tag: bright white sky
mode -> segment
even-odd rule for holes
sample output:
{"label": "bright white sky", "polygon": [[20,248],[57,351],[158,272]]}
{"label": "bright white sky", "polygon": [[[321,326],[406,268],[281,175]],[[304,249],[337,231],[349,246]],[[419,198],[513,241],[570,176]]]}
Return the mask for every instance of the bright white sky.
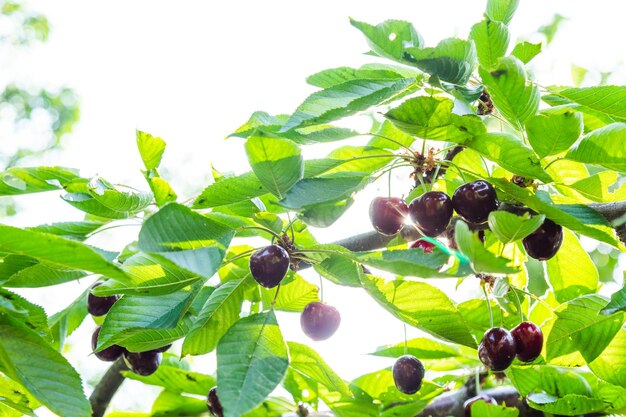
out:
{"label": "bright white sky", "polygon": [[[135,127],[162,136],[168,143],[162,171],[185,199],[209,183],[211,162],[220,170],[242,172],[248,167],[239,139],[222,140],[254,111],[263,110],[273,113],[289,113],[312,91],[304,77],[320,70],[343,65],[357,66],[374,59],[361,54],[368,50],[363,36],[349,25],[348,16],[375,24],[389,18],[411,20],[430,47],[446,36],[466,36],[472,24],[481,20],[485,1],[321,0],[314,2],[232,0],[219,2],[146,0],[95,2],[72,0],[30,0],[31,6],[49,16],[52,27],[50,42],[12,57],[11,68],[3,74],[25,82],[53,86],[68,85],[75,89],[81,98],[81,120],[62,153],[51,153],[40,163],[80,168],[84,176],[99,174],[110,181],[144,187],[139,170],[141,166],[134,142]],[[541,40],[535,33],[538,27],[549,22],[556,11],[568,17],[554,43],[532,64],[542,85],[571,83],[570,63],[597,71],[618,71],[610,81],[623,84],[626,30],[621,1],[554,0],[550,1],[524,0],[510,26],[513,39]],[[402,324],[380,309],[360,291],[326,286],[326,301],[339,307],[344,321],[338,333],[328,341],[313,345],[345,380],[390,365],[392,361],[364,356],[380,345],[402,341]],[[26,211],[10,221],[27,226],[40,222],[80,219],[81,214],[51,194],[19,198]],[[348,215],[332,227],[317,234],[321,241],[329,241],[370,229],[366,206],[377,190],[373,190],[361,196]],[[88,337],[95,326],[87,321],[72,339],[72,361],[90,383],[107,367],[89,355]],[[88,285],[85,281],[27,293],[54,313]],[[125,393],[115,398],[116,407],[146,410],[156,391],[127,382]],[[303,341],[296,314],[280,316],[286,339]],[[196,365],[211,373],[213,357],[193,359]],[[130,242],[138,228],[128,228],[115,234]],[[98,243],[111,246],[111,241],[102,238]]]}

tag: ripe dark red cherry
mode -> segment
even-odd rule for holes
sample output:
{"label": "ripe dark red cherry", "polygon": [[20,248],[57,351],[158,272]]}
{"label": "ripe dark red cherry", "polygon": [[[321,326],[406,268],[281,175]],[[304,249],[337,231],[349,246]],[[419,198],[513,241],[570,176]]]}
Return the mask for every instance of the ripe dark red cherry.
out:
{"label": "ripe dark red cherry", "polygon": [[321,341],[330,338],[337,330],[341,322],[341,318],[338,310],[334,307],[321,302],[310,302],[304,309],[301,315],[300,320],[301,327],[304,333],[310,338],[315,341]]}
{"label": "ripe dark red cherry", "polygon": [[277,286],[282,280],[288,271],[290,263],[290,259],[286,250],[280,246],[276,245],[270,245],[254,252],[250,257],[249,267],[253,277],[259,284],[266,288],[272,288]]}
{"label": "ripe dark red cherry", "polygon": [[[90,292],[88,296],[88,312],[93,316],[102,316],[108,313],[108,312],[116,301],[120,298],[116,295],[111,296],[99,297],[94,295]],[[92,290],[93,289],[103,284],[101,282],[97,282],[92,286]]]}
{"label": "ripe dark red cherry", "polygon": [[124,353],[125,349],[122,347],[117,345],[113,345],[107,348],[100,351],[96,352],[97,341],[99,333],[100,333],[101,327],[97,327],[92,336],[92,350],[94,351],[94,355],[99,359],[103,361],[112,362],[118,358]]}
{"label": "ripe dark red cherry", "polygon": [[484,402],[488,404],[497,405],[497,401],[492,397],[486,394],[480,394],[476,396],[472,398],[471,398],[464,402],[465,417],[471,417],[471,406],[475,403],[480,401]]}
{"label": "ripe dark red cherry", "polygon": [[223,409],[217,394],[217,387],[212,387],[207,396],[207,406],[210,412],[213,417],[223,417]]}
{"label": "ripe dark red cherry", "polygon": [[392,371],[393,378],[397,389],[401,392],[407,394],[414,394],[421,388],[425,370],[421,361],[412,355],[404,355],[396,360],[393,366]]}
{"label": "ripe dark red cherry", "polygon": [[493,371],[502,371],[508,368],[511,364],[516,354],[516,346],[515,341],[510,332],[503,328],[496,327],[488,330],[484,335],[478,348],[478,355],[483,364]]}
{"label": "ripe dark red cherry", "polygon": [[424,235],[432,237],[436,237],[445,231],[449,224],[452,217],[453,211],[452,201],[448,195],[439,191],[430,191],[413,200],[409,206],[409,213],[411,218],[417,225]]}
{"label": "ripe dark red cherry", "polygon": [[523,362],[531,362],[539,356],[542,350],[543,344],[543,335],[541,329],[535,324],[531,322],[523,322],[510,331],[515,341],[516,345],[517,358]]}
{"label": "ripe dark red cherry", "polygon": [[550,259],[557,253],[562,243],[563,237],[563,230],[561,226],[546,218],[541,226],[531,234],[522,240],[523,245],[528,255],[533,258],[541,261]]}
{"label": "ripe dark red cherry", "polygon": [[160,364],[163,353],[152,350],[151,351],[141,352],[124,352],[124,358],[131,371],[142,376],[147,376],[153,374],[157,369]]}
{"label": "ripe dark red cherry", "polygon": [[489,213],[497,209],[498,203],[496,192],[494,188],[486,181],[482,180],[478,180],[473,182],[462,185],[454,192],[452,199],[452,203],[455,211],[462,217],[469,222],[477,224],[483,223],[488,220]]}
{"label": "ripe dark red cherry", "polygon": [[434,244],[425,240],[421,239],[419,239],[411,244],[409,248],[417,249],[421,249],[426,253],[432,253],[435,246]]}
{"label": "ripe dark red cherry", "polygon": [[407,204],[403,199],[395,197],[376,197],[371,202],[369,210],[369,214],[371,222],[375,230],[384,235],[393,235],[399,232],[404,225],[409,211]]}

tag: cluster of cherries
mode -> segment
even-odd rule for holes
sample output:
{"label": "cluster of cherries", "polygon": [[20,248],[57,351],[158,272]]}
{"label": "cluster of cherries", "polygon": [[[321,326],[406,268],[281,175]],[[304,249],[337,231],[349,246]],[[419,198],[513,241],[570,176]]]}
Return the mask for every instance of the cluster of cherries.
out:
{"label": "cluster of cherries", "polygon": [[[499,204],[495,190],[491,184],[484,180],[477,180],[458,187],[451,198],[446,193],[439,191],[430,191],[423,194],[407,205],[404,199],[396,197],[377,197],[371,202],[369,212],[371,222],[376,231],[385,235],[395,235],[404,227],[409,217],[422,234],[429,237],[437,237],[447,230],[455,211],[464,220],[471,225],[481,225],[487,221],[490,213],[498,208]],[[562,227],[547,218],[538,229],[522,240],[524,248],[529,256],[538,260],[546,260],[552,258],[557,252],[561,245],[563,237]],[[434,245],[424,240],[418,240],[412,244],[411,248],[421,248],[427,253],[432,252]]]}
{"label": "cluster of cherries", "polygon": [[[102,361],[113,362],[123,355],[125,361],[131,371],[139,375],[146,376],[153,374],[157,369],[161,362],[162,354],[171,347],[171,343],[158,349],[142,352],[129,352],[125,348],[118,345],[112,345],[100,351],[96,351],[97,342],[101,327],[97,327],[92,336],[92,349],[96,357]],[[116,295],[99,297],[89,293],[87,307],[90,314],[95,317],[105,316],[120,297]],[[93,285],[92,289],[102,284],[99,282]]]}
{"label": "cluster of cherries", "polygon": [[[266,288],[273,288],[279,285],[286,275],[291,264],[291,259],[288,250],[277,244],[273,244],[260,249],[252,253],[249,262],[249,268],[254,279],[262,286]],[[330,338],[336,331],[340,325],[341,319],[339,312],[336,308],[322,302],[311,302],[305,306],[300,317],[300,322],[303,332],[310,338],[315,341],[321,341]]]}

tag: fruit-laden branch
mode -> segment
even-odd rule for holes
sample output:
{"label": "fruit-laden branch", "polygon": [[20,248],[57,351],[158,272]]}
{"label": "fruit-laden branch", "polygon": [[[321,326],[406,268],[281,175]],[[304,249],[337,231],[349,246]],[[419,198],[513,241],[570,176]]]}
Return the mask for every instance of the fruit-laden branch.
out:
{"label": "fruit-laden branch", "polygon": [[[112,398],[125,378],[120,373],[128,369],[122,360],[118,359],[105,374],[99,382],[90,398],[93,410],[92,417],[102,417]],[[464,389],[449,393],[438,398],[418,416],[421,417],[434,417],[452,415],[463,416],[457,412],[464,401],[468,399],[468,392]],[[337,241],[333,243],[353,251],[365,251],[383,248],[395,237],[382,235],[374,231],[371,231]],[[615,222],[619,224],[616,228],[619,239],[626,245],[626,223],[622,224],[622,220],[626,220],[626,202],[618,202],[616,203],[593,204],[589,206],[597,211],[610,222]],[[520,404],[518,392],[510,387],[502,387],[488,393],[498,400],[513,404]],[[416,227],[404,227],[401,233],[406,241],[416,240],[421,236]],[[520,417],[536,415],[530,412],[525,412],[520,411]],[[310,266],[304,263],[303,268]]]}
{"label": "fruit-laden branch", "polygon": [[129,370],[129,369],[121,357],[114,362],[104,375],[95,388],[90,398],[92,410],[92,417],[102,417],[104,414],[108,405],[125,378],[121,372]]}

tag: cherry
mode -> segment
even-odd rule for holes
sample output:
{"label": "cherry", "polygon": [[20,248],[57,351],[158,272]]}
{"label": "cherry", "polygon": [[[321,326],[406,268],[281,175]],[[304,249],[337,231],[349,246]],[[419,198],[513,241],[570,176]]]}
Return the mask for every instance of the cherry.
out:
{"label": "cherry", "polygon": [[481,401],[493,405],[498,405],[496,400],[492,397],[488,395],[483,393],[471,398],[464,402],[465,417],[471,417],[471,406],[475,403]]}
{"label": "cherry", "polygon": [[[88,296],[88,312],[93,316],[102,316],[108,313],[108,312],[116,301],[120,298],[116,295],[111,296],[99,297],[94,295],[90,292]],[[91,290],[103,284],[101,282],[97,282],[92,286]]]}
{"label": "cherry", "polygon": [[424,253],[432,253],[435,247],[436,246],[432,243],[422,239],[419,239],[411,244],[409,248],[418,249],[422,249]]}
{"label": "cherry", "polygon": [[415,222],[424,235],[432,237],[436,237],[445,231],[449,224],[452,217],[453,211],[452,201],[448,195],[439,191],[430,191],[413,200],[409,206],[409,211],[411,219]]}
{"label": "cherry", "polygon": [[413,394],[420,390],[424,376],[425,370],[421,361],[412,355],[404,355],[396,360],[393,366],[392,371],[393,378],[397,389],[401,392],[407,394]]}
{"label": "cherry", "polygon": [[217,387],[212,387],[207,396],[207,406],[212,416],[217,417],[223,417],[223,409],[217,394]]}
{"label": "cherry", "polygon": [[484,335],[478,348],[478,355],[483,364],[493,371],[502,371],[508,368],[511,364],[516,354],[516,345],[515,340],[509,331],[503,328],[496,327],[488,330]]}
{"label": "cherry", "polygon": [[279,245],[270,245],[254,252],[250,257],[249,267],[253,277],[260,285],[266,288],[272,288],[277,286],[282,280],[288,271],[290,263],[290,259],[287,251]]}
{"label": "cherry", "polygon": [[376,197],[371,202],[369,210],[369,214],[371,222],[375,230],[384,235],[393,235],[399,232],[404,226],[406,217],[408,216],[409,209],[406,203],[403,199],[396,197]]}
{"label": "cherry", "polygon": [[533,258],[541,261],[550,259],[556,254],[562,243],[563,237],[563,230],[561,226],[546,218],[541,226],[531,234],[522,240],[523,245],[528,255]]}
{"label": "cherry", "polygon": [[338,310],[334,307],[321,302],[310,302],[304,309],[301,315],[300,320],[301,327],[304,333],[310,338],[315,341],[321,341],[330,338],[337,330],[341,322],[341,318]]}
{"label": "cherry", "polygon": [[521,322],[518,326],[511,330],[511,334],[515,340],[517,351],[516,349],[518,359],[523,362],[531,362],[539,356],[542,350],[543,344],[543,335],[541,329],[535,324],[531,322]]}
{"label": "cherry", "polygon": [[94,355],[99,359],[103,361],[112,362],[121,356],[126,350],[122,347],[117,345],[113,345],[100,351],[96,351],[97,342],[101,327],[97,327],[92,336],[92,350],[94,351]]}
{"label": "cherry", "polygon": [[492,185],[486,181],[482,180],[478,180],[473,182],[465,184],[457,188],[452,197],[452,203],[455,211],[462,217],[469,222],[477,224],[483,223],[488,220],[489,213],[497,209],[498,203],[496,192]]}
{"label": "cherry", "polygon": [[155,372],[160,364],[162,356],[162,353],[154,350],[143,352],[124,352],[124,358],[131,371],[142,376],[149,376]]}

